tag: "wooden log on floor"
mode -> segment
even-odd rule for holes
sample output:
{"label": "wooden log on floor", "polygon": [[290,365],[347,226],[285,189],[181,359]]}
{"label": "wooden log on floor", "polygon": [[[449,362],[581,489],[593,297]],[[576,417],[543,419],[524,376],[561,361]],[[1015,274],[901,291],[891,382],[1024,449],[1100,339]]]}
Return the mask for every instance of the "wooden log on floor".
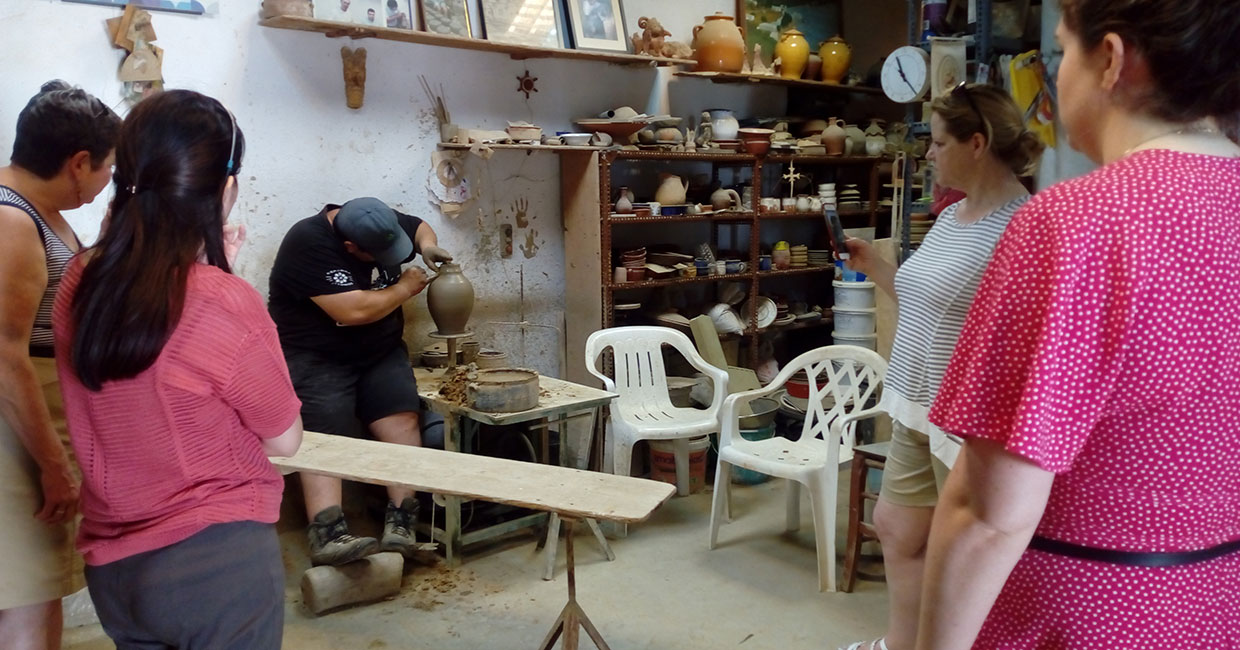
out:
{"label": "wooden log on floor", "polygon": [[303,602],[313,614],[319,615],[328,611],[351,605],[374,602],[394,595],[400,591],[404,560],[400,553],[386,552],[368,556],[360,560],[339,566],[316,566],[303,573],[301,584]]}

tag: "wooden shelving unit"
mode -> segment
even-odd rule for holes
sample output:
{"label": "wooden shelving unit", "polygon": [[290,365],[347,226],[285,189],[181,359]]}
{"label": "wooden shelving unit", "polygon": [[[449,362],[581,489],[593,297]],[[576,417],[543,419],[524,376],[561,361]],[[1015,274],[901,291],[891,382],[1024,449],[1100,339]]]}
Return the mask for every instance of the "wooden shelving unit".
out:
{"label": "wooden shelving unit", "polygon": [[364,26],[349,23],[294,16],[278,16],[260,19],[259,24],[266,27],[321,33],[330,38],[347,37],[353,39],[373,38],[384,40],[506,54],[514,59],[550,58],[584,60],[636,66],[695,65],[693,60],[633,55],[625,53],[616,53],[554,48],[544,48],[502,43],[480,39],[438,34],[423,31]]}
{"label": "wooden shelving unit", "polygon": [[828,92],[847,93],[884,96],[883,91],[879,88],[873,88],[865,86],[853,86],[802,79],[789,79],[777,76],[767,75],[757,75],[738,73],[714,72],[679,71],[677,77],[706,79],[715,83],[742,84],[757,84],[776,85],[799,88],[804,88]]}

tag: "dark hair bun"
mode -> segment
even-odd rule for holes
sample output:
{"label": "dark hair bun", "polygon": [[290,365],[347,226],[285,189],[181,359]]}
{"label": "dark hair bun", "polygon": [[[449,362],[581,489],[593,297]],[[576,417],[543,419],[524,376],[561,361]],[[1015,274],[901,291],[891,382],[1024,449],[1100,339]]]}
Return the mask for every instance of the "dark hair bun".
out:
{"label": "dark hair bun", "polygon": [[71,90],[73,86],[62,80],[56,79],[45,82],[41,87],[39,93],[40,95],[55,91],[64,90]]}

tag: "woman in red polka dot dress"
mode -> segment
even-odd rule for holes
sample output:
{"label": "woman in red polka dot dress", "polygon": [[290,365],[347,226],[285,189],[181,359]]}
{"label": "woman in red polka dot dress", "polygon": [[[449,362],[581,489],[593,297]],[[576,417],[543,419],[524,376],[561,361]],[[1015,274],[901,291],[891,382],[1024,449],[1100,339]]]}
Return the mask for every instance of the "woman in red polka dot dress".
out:
{"label": "woman in red polka dot dress", "polygon": [[967,440],[936,511],[928,554],[917,648],[1123,648],[1240,648],[1240,148],[1235,143],[1240,112],[1240,69],[1232,56],[1240,42],[1240,3],[1230,0],[1060,0],[1063,18],[1056,35],[1065,53],[1058,77],[1061,118],[1073,146],[1103,166],[1097,171],[1043,190],[1013,217],[986,274],[930,416],[932,423]]}

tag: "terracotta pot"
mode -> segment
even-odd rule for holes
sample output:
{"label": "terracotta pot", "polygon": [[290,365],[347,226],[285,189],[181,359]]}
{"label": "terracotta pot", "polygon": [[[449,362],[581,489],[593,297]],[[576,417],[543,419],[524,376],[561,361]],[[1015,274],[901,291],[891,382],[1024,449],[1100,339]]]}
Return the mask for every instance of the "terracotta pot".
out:
{"label": "terracotta pot", "polygon": [[693,32],[693,43],[697,64],[696,71],[740,72],[744,64],[745,45],[739,26],[735,24],[734,18],[720,12],[712,16],[706,16],[702,25],[695,26]]}
{"label": "terracotta pot", "polygon": [[785,78],[794,79],[800,79],[807,65],[810,49],[809,43],[801,32],[795,29],[789,29],[782,34],[774,49],[775,56],[781,60],[780,75]]}
{"label": "terracotta pot", "polygon": [[851,50],[842,37],[838,35],[821,44],[819,52],[822,62],[821,80],[828,83],[838,84],[844,79],[848,72],[851,61]]}
{"label": "terracotta pot", "polygon": [[844,121],[836,118],[829,118],[827,128],[821,133],[821,138],[826,150],[826,155],[840,155],[844,153],[847,136],[844,126]]}
{"label": "terracotta pot", "polygon": [[432,279],[427,294],[427,303],[429,311],[439,334],[460,334],[465,332],[467,323],[474,304],[474,290],[470,282],[461,271],[460,266],[454,263],[442,263],[437,270],[437,275]]}
{"label": "terracotta pot", "polygon": [[685,204],[688,182],[684,181],[678,176],[667,173],[660,173],[660,183],[655,194],[655,201],[664,206]]}

